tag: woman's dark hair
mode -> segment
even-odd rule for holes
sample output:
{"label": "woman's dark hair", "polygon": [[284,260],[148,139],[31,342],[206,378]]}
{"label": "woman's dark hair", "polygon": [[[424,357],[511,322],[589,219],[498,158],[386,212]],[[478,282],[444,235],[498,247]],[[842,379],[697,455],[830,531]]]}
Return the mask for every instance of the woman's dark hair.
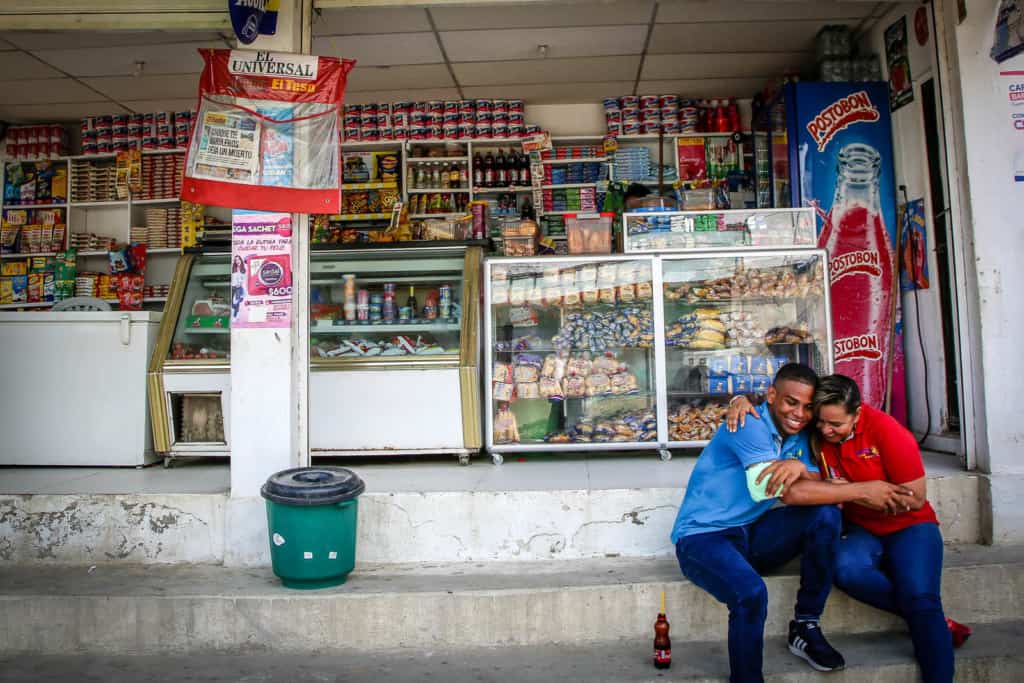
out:
{"label": "woman's dark hair", "polygon": [[849,377],[839,374],[833,374],[820,379],[813,400],[813,407],[816,412],[821,406],[832,405],[842,405],[846,412],[852,416],[860,407],[862,402],[861,394],[857,383]]}

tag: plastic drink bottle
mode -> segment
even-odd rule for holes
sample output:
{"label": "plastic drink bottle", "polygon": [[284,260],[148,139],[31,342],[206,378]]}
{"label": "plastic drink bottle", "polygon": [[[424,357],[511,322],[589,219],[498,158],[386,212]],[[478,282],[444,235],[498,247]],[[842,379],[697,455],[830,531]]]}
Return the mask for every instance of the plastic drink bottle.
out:
{"label": "plastic drink bottle", "polygon": [[838,173],[835,197],[819,240],[819,246],[828,250],[833,317],[835,372],[851,377],[858,383],[865,402],[877,406],[884,405],[886,389],[886,364],[888,360],[894,273],[894,255],[881,210],[879,194],[880,155],[872,146],[856,143],[845,146],[838,154]]}

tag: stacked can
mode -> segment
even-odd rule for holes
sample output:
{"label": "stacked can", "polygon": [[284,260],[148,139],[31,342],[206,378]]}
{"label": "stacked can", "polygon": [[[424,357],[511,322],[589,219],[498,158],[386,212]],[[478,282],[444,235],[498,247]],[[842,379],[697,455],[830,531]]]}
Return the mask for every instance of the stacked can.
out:
{"label": "stacked can", "polygon": [[383,303],[382,314],[384,322],[392,322],[396,319],[397,313],[395,298],[395,283],[384,283],[383,288]]}
{"label": "stacked can", "polygon": [[497,139],[507,139],[509,136],[509,109],[507,100],[497,99],[493,101],[493,137]]}
{"label": "stacked can", "polygon": [[128,147],[128,114],[111,115],[111,129],[112,151],[117,152],[127,151]]}
{"label": "stacked can", "polygon": [[344,110],[343,121],[343,139],[349,141],[357,141],[361,140],[361,123],[362,105],[346,105]]}
{"label": "stacked can", "polygon": [[661,131],[666,134],[678,134],[680,131],[680,97],[677,95],[661,95],[659,99],[661,118]]}
{"label": "stacked can", "polygon": [[606,124],[606,128],[608,135],[617,136],[622,133],[622,112],[620,98],[605,98],[603,102]]}
{"label": "stacked can", "polygon": [[525,132],[525,106],[523,100],[509,100],[508,108],[509,110],[509,138],[521,138]]}
{"label": "stacked can", "polygon": [[621,99],[622,134],[627,136],[632,135],[637,135],[641,133],[640,106],[640,98],[636,96],[623,96]]}
{"label": "stacked can", "polygon": [[112,116],[100,116],[95,118],[97,148],[97,152],[101,154],[108,154],[113,151],[112,128]]}
{"label": "stacked can", "polygon": [[661,120],[660,101],[658,96],[648,95],[640,97],[641,119],[641,132],[646,135],[659,134],[661,127]]}
{"label": "stacked can", "polygon": [[474,100],[460,100],[458,103],[459,117],[457,123],[457,138],[461,140],[471,139],[475,137],[476,129],[476,106]]}
{"label": "stacked can", "polygon": [[158,148],[157,126],[155,113],[147,113],[143,115],[142,132],[142,146],[143,150],[153,150]]}
{"label": "stacked can", "polygon": [[488,99],[479,99],[475,101],[476,109],[476,123],[475,138],[489,139],[494,137],[494,116],[493,101]]}
{"label": "stacked can", "polygon": [[96,121],[96,117],[86,117],[81,120],[81,126],[80,130],[81,136],[83,154],[89,155],[98,153],[98,147]]}
{"label": "stacked can", "polygon": [[174,144],[175,148],[187,148],[189,141],[192,117],[190,111],[179,111],[173,113]]}
{"label": "stacked can", "polygon": [[378,141],[380,139],[378,125],[378,105],[375,103],[368,103],[363,105],[360,114],[360,140],[366,142]]}
{"label": "stacked can", "polygon": [[396,102],[391,105],[391,124],[395,141],[408,139],[409,135],[412,109],[412,103],[407,101]]}
{"label": "stacked can", "polygon": [[390,103],[377,103],[377,112],[375,117],[377,130],[377,139],[382,140],[394,140],[392,123],[391,108]]}
{"label": "stacked can", "polygon": [[157,131],[157,141],[159,149],[173,149],[175,145],[175,137],[173,125],[173,114],[170,112],[157,112],[155,116]]}
{"label": "stacked can", "polygon": [[428,139],[439,140],[444,138],[444,101],[438,100],[432,100],[428,102],[429,118],[427,137]]}
{"label": "stacked can", "polygon": [[680,101],[679,119],[680,129],[680,133],[692,133],[697,132],[700,121],[700,115],[697,101],[685,99]]}

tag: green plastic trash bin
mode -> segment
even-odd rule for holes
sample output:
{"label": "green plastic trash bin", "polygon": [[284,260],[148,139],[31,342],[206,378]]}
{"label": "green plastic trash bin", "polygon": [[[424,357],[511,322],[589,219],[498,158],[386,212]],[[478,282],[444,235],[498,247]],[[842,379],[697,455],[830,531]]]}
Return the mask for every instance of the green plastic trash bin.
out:
{"label": "green plastic trash bin", "polygon": [[355,563],[358,496],[365,490],[365,484],[353,471],[339,467],[310,467],[288,469],[272,475],[260,490],[266,501],[269,540],[273,570],[285,586],[300,589],[313,589],[343,584]]}

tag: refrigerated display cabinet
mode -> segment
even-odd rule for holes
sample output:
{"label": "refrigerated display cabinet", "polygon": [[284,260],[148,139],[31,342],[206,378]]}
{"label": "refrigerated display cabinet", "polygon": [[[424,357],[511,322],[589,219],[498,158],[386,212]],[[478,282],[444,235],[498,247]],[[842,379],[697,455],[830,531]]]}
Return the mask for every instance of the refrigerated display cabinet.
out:
{"label": "refrigerated display cabinet", "polygon": [[812,247],[816,244],[815,219],[813,208],[800,209],[751,209],[663,212],[632,212],[623,214],[624,253],[651,253],[664,251],[780,247]]}
{"label": "refrigerated display cabinet", "polygon": [[228,456],[230,452],[229,426],[230,379],[230,252],[186,254],[180,258],[172,282],[155,348],[149,364],[148,387],[154,448],[163,455],[165,467],[180,457]]}
{"label": "refrigerated display cabinet", "polygon": [[486,446],[497,464],[504,453],[573,450],[660,450],[663,459],[671,457],[670,449],[704,446],[721,421],[728,398],[737,393],[764,393],[774,372],[785,362],[802,361],[824,374],[832,368],[826,252],[808,247],[782,250],[745,250],[625,257],[490,259],[485,263]]}
{"label": "refrigerated display cabinet", "polygon": [[455,453],[463,465],[481,448],[479,372],[480,276],[483,249],[474,246],[434,246],[430,247],[315,251],[311,254],[310,375],[310,447],[312,456]]}

